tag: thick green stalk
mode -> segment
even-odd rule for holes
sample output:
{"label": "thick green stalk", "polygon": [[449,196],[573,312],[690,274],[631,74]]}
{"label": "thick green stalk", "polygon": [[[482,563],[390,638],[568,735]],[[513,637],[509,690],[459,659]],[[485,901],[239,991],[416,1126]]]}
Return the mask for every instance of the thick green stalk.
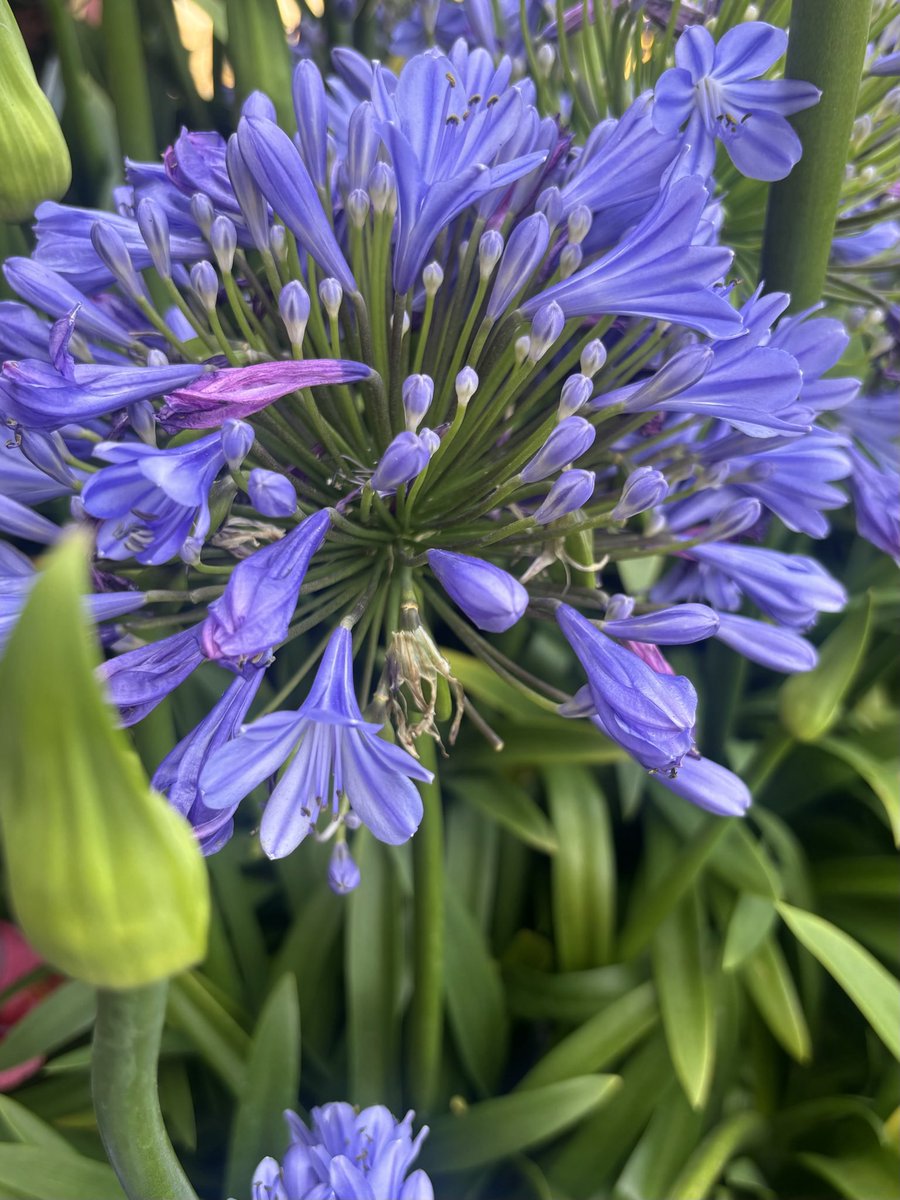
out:
{"label": "thick green stalk", "polygon": [[114,105],[121,149],[124,154],[140,160],[153,160],[158,156],[141,34],[141,25],[134,0],[117,0],[104,6],[103,23],[108,88]]}
{"label": "thick green stalk", "polygon": [[99,1130],[109,1159],[130,1200],[198,1200],[174,1152],[163,1124],[157,1092],[157,1063],[166,1004],[167,982],[163,982],[125,991],[100,990],[92,1056],[92,1091]]}
{"label": "thick green stalk", "polygon": [[[432,784],[421,785],[424,807],[423,821],[412,843],[414,892],[413,939],[413,971],[414,985],[410,1015],[409,1040],[410,1086],[413,1103],[421,1116],[434,1109],[440,1077],[443,1031],[444,979],[443,816],[439,785],[436,779]],[[437,767],[434,743],[426,736],[419,740],[419,749],[423,764],[434,771]]]}
{"label": "thick green stalk", "polygon": [[802,309],[819,301],[823,288],[854,117],[871,12],[871,0],[793,0],[785,77],[810,81],[822,90],[821,102],[791,119],[803,144],[803,156],[787,178],[771,186],[762,256],[761,275],[769,290],[784,290],[792,295],[792,309]]}

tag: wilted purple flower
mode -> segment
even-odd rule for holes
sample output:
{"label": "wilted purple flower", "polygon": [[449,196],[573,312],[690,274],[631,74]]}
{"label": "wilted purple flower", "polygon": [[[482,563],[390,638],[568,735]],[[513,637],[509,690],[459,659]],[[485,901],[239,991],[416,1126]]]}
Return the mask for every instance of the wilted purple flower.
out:
{"label": "wilted purple flower", "polygon": [[364,364],[349,361],[311,359],[300,361],[265,362],[239,368],[227,368],[207,373],[188,386],[171,391],[159,413],[160,422],[168,429],[207,428],[219,427],[227,418],[245,417],[260,411],[275,401],[298,389],[322,385],[353,382],[367,378],[371,372]]}
{"label": "wilted purple flower", "polygon": [[331,511],[324,510],[308,517],[282,539],[262,548],[238,563],[232,573],[223,595],[211,603],[201,634],[202,651],[209,658],[238,664],[265,653],[285,640],[306,571],[313,556],[323,543],[331,521]]}
{"label": "wilted purple flower", "polygon": [[565,419],[555,426],[544,445],[522,470],[521,477],[524,483],[533,483],[545,478],[578,458],[588,450],[594,442],[596,434],[592,425],[582,417],[574,416]]}
{"label": "wilted purple flower", "polygon": [[229,810],[290,759],[289,766],[277,782],[266,805],[260,828],[261,846],[271,859],[287,856],[312,831],[321,812],[330,806],[334,818],[339,815],[341,795],[346,795],[352,811],[380,841],[398,845],[413,835],[422,818],[422,800],[410,779],[430,782],[433,776],[406,752],[377,736],[380,726],[365,722],[356,701],[353,684],[351,633],[343,624],[333,632],[308,697],[296,712],[276,712],[260,718],[211,756],[200,777],[201,798],[207,809]]}
{"label": "wilted purple flower", "polygon": [[649,770],[670,773],[678,768],[693,746],[697,698],[691,683],[682,676],[660,676],[626,648],[618,645],[567,604],[557,608],[557,620],[588,677],[588,685],[599,725],[605,734],[624,748]]}
{"label": "wilted purple flower", "polygon": [[297,506],[297,494],[293,485],[284,475],[261,468],[255,468],[248,475],[248,492],[251,503],[258,513],[272,517],[289,517],[295,513]]}
{"label": "wilted purple flower", "polygon": [[428,553],[428,563],[446,592],[478,628],[491,632],[502,632],[510,628],[521,618],[528,604],[528,592],[512,575],[491,563],[476,557],[432,548]]}
{"label": "wilted purple flower", "polygon": [[556,480],[542,503],[533,515],[533,519],[540,525],[548,524],[580,508],[589,501],[594,492],[596,476],[594,472],[577,469],[572,469],[565,472]]}
{"label": "wilted purple flower", "polygon": [[143,719],[163,699],[189,676],[205,660],[200,647],[200,626],[195,626],[133,650],[128,651],[103,663],[98,669],[98,675],[106,683],[109,700],[118,707],[123,725],[130,726]]}
{"label": "wilted purple flower", "polygon": [[413,1139],[412,1130],[413,1112],[408,1112],[402,1121],[397,1121],[384,1106],[359,1109],[346,1103],[333,1102],[311,1110],[309,1127],[292,1112],[285,1113],[291,1135],[291,1143],[281,1165],[273,1158],[264,1158],[255,1171],[252,1186],[252,1200],[329,1200],[337,1196],[351,1200],[435,1200],[431,1182],[423,1170],[410,1171],[428,1131],[427,1125]]}
{"label": "wilted purple flower", "polygon": [[676,67],[663,73],[655,88],[653,123],[658,131],[671,135],[685,124],[684,141],[691,148],[692,168],[705,176],[713,169],[716,138],[722,141],[735,167],[750,178],[770,180],[785,178],[802,153],[800,140],[785,118],[816,103],[821,94],[815,86],[804,81],[759,79],[784,52],[788,41],[786,31],[762,22],[745,22],[732,28],[716,43],[707,29],[697,25],[686,30],[675,46]]}

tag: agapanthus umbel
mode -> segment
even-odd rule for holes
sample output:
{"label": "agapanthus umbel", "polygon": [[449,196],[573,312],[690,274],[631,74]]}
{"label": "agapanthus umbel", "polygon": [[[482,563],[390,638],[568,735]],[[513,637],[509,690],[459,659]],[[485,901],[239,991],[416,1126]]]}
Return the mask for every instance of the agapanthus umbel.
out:
{"label": "agapanthus umbel", "polygon": [[[48,204],[38,210],[35,254],[6,262],[6,281],[25,303],[0,304],[0,402],[11,440],[0,456],[0,529],[24,544],[50,544],[67,495],[71,517],[96,531],[96,593],[88,602],[114,652],[101,673],[125,724],[137,722],[194,675],[207,712],[167,754],[154,777],[211,853],[231,835],[242,800],[268,784],[260,825],[263,850],[281,857],[307,837],[335,838],[329,877],[338,892],[359,881],[348,838],[361,822],[386,843],[406,841],[422,819],[416,739],[425,734],[452,745],[466,702],[439,646],[446,631],[515,686],[582,716],[686,800],[736,815],[750,802],[745,786],[697,746],[697,694],[659,648],[711,638],[777,671],[809,670],[816,658],[801,631],[845,602],[842,588],[812,559],[757,544],[770,518],[820,537],[847,475],[860,496],[861,529],[891,552],[896,548],[896,513],[880,518],[867,500],[891,465],[877,462],[853,411],[854,381],[825,377],[847,341],[837,322],[808,313],[784,319],[787,297],[757,293],[737,304],[728,277],[733,254],[719,242],[708,139],[723,135],[736,163],[758,160],[755,130],[777,127],[785,165],[795,151],[774,116],[813,98],[792,85],[756,82],[782,41],[757,25],[728,33],[717,51],[705,31],[683,33],[675,75],[575,144],[571,130],[535,107],[536,87],[500,50],[515,43],[512,8],[501,5],[507,39],[415,53],[398,72],[344,49],[335,54],[335,80],[302,61],[294,85],[298,137],[276,125],[274,105],[259,93],[247,99],[235,135],[185,131],[158,163],[129,163],[115,214]],[[588,684],[571,699],[541,680],[528,633],[540,621]],[[15,620],[31,571],[17,550],[1,545],[4,628]],[[669,561],[653,590],[628,590],[617,563],[648,556]],[[703,124],[713,96],[752,114],[734,130]],[[463,34],[487,39],[489,4],[465,5]],[[683,153],[683,122],[708,140]],[[437,698],[445,686],[456,700],[452,721]],[[440,22],[461,21],[445,4]]]}

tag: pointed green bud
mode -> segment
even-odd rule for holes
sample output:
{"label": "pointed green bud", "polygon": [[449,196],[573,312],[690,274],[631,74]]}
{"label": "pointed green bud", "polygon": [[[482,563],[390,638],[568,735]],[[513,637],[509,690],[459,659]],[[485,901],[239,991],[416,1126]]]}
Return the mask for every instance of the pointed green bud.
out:
{"label": "pointed green bud", "polygon": [[71,164],[67,145],[51,105],[39,86],[24,42],[7,0],[0,0],[0,110],[4,114],[0,126],[0,221],[17,222],[30,218],[37,204],[44,200],[61,198],[71,183]]}
{"label": "pointed green bud", "polygon": [[209,916],[208,880],[202,856],[188,824],[151,788],[125,732],[119,729],[94,674],[99,658],[94,637],[82,615],[81,595],[87,590],[88,541],[80,532],[64,538],[49,555],[0,662],[0,820],[8,894],[26,938],[50,964],[73,977],[104,988],[134,988],[180,972],[204,957]]}

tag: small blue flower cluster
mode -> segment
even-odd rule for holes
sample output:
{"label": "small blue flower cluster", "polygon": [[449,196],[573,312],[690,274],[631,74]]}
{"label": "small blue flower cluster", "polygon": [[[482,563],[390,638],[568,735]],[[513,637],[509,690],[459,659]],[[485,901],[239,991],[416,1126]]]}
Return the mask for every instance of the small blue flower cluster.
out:
{"label": "small blue flower cluster", "polygon": [[[712,638],[777,672],[808,671],[817,659],[803,632],[846,602],[843,588],[813,558],[760,545],[769,521],[819,539],[849,477],[863,537],[900,557],[897,457],[879,422],[888,407],[856,400],[857,381],[829,375],[848,342],[840,323],[807,312],[785,318],[788,296],[757,291],[738,306],[727,278],[733,253],[718,240],[722,198],[711,175],[717,138],[739,170],[767,180],[787,173],[800,151],[785,116],[817,100],[808,85],[759,78],[784,51],[783,32],[754,21],[729,31],[717,45],[703,27],[687,28],[676,44],[676,65],[618,118],[601,121],[582,145],[535,105],[536,89],[495,42],[415,52],[397,73],[346,48],[335,51],[332,78],[304,59],[294,71],[295,137],[279,127],[269,98],[252,94],[233,136],[184,131],[159,163],[129,163],[115,214],[48,203],[38,209],[34,255],[5,262],[6,280],[22,301],[0,303],[0,403],[11,437],[0,457],[0,530],[27,545],[50,545],[67,519],[91,528],[97,555],[88,606],[112,652],[101,673],[126,725],[139,721],[204,663],[221,667],[219,698],[158,766],[153,783],[190,822],[207,854],[228,841],[242,799],[268,782],[259,835],[266,855],[281,858],[309,836],[334,839],[330,883],[344,893],[360,881],[346,837],[362,823],[384,843],[406,842],[422,820],[417,737],[441,738],[440,689],[457,698],[452,743],[464,708],[484,728],[429,632],[440,625],[513,685],[592,723],[674,792],[716,813],[743,814],[751,800],[740,778],[702,757],[695,741],[697,694],[660,648]],[[534,677],[493,638],[526,619],[559,629],[588,681],[573,697]],[[10,542],[0,544],[0,637],[16,620],[34,575],[30,560]],[[476,33],[484,4],[422,6],[419,20],[463,22]],[[628,561],[668,563],[650,586],[628,589]],[[300,707],[281,706],[316,669]]]}

